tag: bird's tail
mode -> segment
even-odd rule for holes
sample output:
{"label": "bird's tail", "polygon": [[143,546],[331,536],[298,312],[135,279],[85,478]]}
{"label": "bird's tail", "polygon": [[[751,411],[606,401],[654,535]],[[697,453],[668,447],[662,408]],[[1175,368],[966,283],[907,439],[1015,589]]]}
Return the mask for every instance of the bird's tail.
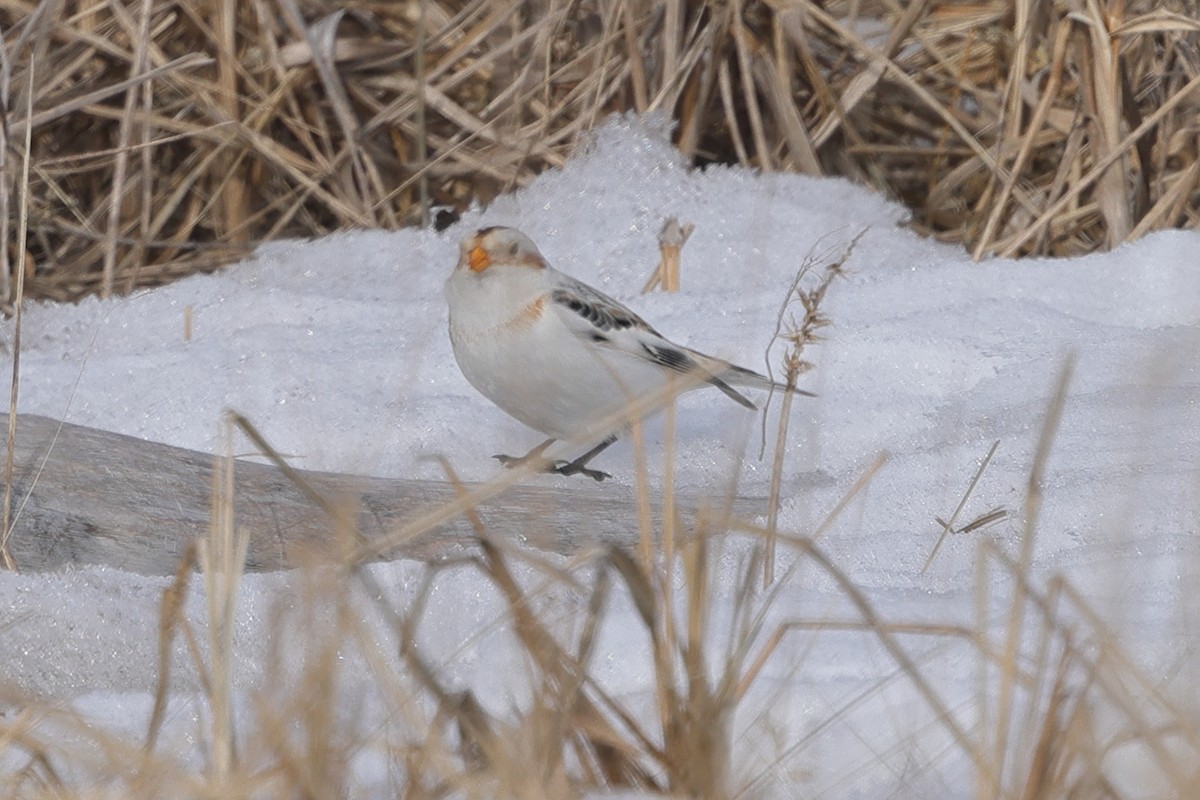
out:
{"label": "bird's tail", "polygon": [[[772,380],[752,370],[730,364],[726,370],[719,375],[729,384],[767,390],[788,391],[786,385]],[[794,387],[791,392],[802,396],[815,397],[813,393]]]}
{"label": "bird's tail", "polygon": [[[719,389],[733,400],[750,409],[757,409],[757,405],[736,390],[733,386],[739,386],[770,391],[788,391],[786,386],[754,371],[701,354],[695,354],[702,357],[701,363],[709,373],[707,382]],[[793,388],[792,393],[805,396],[816,396],[810,392]]]}

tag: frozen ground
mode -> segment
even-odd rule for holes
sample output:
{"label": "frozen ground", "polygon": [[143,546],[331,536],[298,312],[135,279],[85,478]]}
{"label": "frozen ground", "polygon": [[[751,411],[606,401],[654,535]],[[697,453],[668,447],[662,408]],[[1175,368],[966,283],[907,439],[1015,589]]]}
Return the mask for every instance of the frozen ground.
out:
{"label": "frozen ground", "polygon": [[[923,240],[902,227],[903,209],[846,182],[718,169],[689,173],[659,132],[620,120],[602,128],[591,150],[444,232],[347,232],[318,241],[275,244],[223,272],[109,302],[31,306],[24,320],[20,410],[192,448],[213,451],[223,408],[244,412],[299,467],[381,475],[440,477],[428,455],[443,454],[467,479],[482,480],[497,472],[491,453],[520,452],[541,439],[484,401],[461,377],[450,354],[442,289],[463,235],[483,225],[512,225],[528,233],[553,264],[628,303],[666,336],[761,371],[783,294],[807,254],[841,246],[868,228],[828,296],[826,341],[806,354],[817,366],[803,381],[819,398],[797,402],[784,474],[781,530],[812,532],[882,452],[889,460],[822,536],[821,545],[889,619],[970,622],[977,583],[976,550],[982,536],[1016,552],[1027,478],[1056,377],[1069,353],[1078,359],[1047,472],[1034,556],[1034,575],[1064,574],[1084,592],[1152,674],[1172,677],[1196,655],[1191,625],[1200,512],[1200,234],[1166,231],[1106,254],[1077,259],[973,262],[959,249]],[[802,659],[782,655],[751,699],[772,710],[739,718],[745,774],[760,775],[764,730],[777,750],[804,741],[762,780],[769,797],[794,782],[805,796],[875,796],[885,786],[966,794],[965,761],[928,736],[906,749],[921,723],[904,688],[872,710],[834,714],[846,698],[895,671],[879,652],[827,636]],[[149,714],[160,581],[101,569],[61,575],[0,575],[9,679],[26,690],[71,697],[103,726],[140,733]],[[757,461],[758,419],[713,391],[692,393],[680,403],[677,450],[681,485],[715,491],[726,485],[745,446],[742,493],[766,496],[770,461]],[[513,660],[505,639],[471,639],[502,607],[470,575],[450,573],[430,605],[430,649],[445,658],[447,675],[503,708],[518,691],[496,678],[495,664]],[[288,576],[247,577],[239,610],[235,683],[249,694],[264,678],[264,632],[271,606],[292,591]],[[634,613],[611,622],[602,675],[616,691],[636,699],[651,688],[648,662],[629,656]],[[656,232],[671,214],[697,227],[683,251],[682,292],[638,296],[657,259]],[[829,578],[806,568],[772,608],[777,619],[848,615]],[[1001,506],[1010,516],[983,531],[948,538],[927,572],[922,566],[975,469],[995,440],[1001,442],[959,523]],[[953,706],[969,721],[970,666],[931,644],[921,649]],[[186,673],[166,729],[186,743],[195,726]],[[631,447],[620,444],[596,462],[618,482],[633,483]],[[377,577],[403,597],[419,572],[415,564],[374,567]],[[662,425],[649,426],[653,454],[661,451]],[[193,590],[189,609],[203,620],[203,595]],[[725,572],[713,591],[718,601],[732,592]],[[379,786],[373,766],[363,764],[364,787]],[[650,458],[652,486],[662,466]]]}

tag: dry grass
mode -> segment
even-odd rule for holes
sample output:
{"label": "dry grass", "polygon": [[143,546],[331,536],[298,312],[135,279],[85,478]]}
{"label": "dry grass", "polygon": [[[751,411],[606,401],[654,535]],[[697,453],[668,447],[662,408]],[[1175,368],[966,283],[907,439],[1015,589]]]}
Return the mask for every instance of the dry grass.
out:
{"label": "dry grass", "polygon": [[[1029,564],[1038,515],[1040,467],[1050,449],[1069,374],[1067,369],[1048,411],[1027,497],[1026,528],[1016,557],[989,543],[981,544],[977,626],[896,619],[874,604],[816,540],[831,518],[810,535],[771,531],[714,510],[678,534],[677,551],[643,558],[607,546],[556,560],[491,537],[486,520],[467,507],[478,532],[475,551],[426,569],[404,601],[378,581],[378,571],[353,564],[303,573],[299,594],[287,597],[265,622],[272,646],[263,672],[271,678],[247,695],[233,692],[231,620],[240,578],[237,537],[229,512],[229,459],[215,481],[213,537],[188,558],[162,600],[162,646],[182,635],[202,686],[196,755],[185,759],[158,736],[170,696],[164,656],[158,701],[141,742],[118,737],[53,703],[10,697],[0,725],[0,784],[10,797],[164,796],[354,797],[363,791],[363,763],[374,791],[410,798],[563,798],[622,788],[657,796],[708,798],[793,796],[815,778],[788,766],[823,757],[822,735],[846,737],[877,730],[889,702],[902,701],[905,736],[865,755],[879,764],[911,763],[894,787],[920,793],[945,765],[974,777],[953,790],[977,798],[1138,798],[1150,786],[1162,797],[1191,797],[1199,787],[1200,727],[1157,683],[1143,674],[1095,609],[1063,578],[1034,579]],[[430,602],[441,581],[473,573],[498,614],[472,637],[502,633],[518,658],[502,657],[495,670],[519,662],[526,691],[496,707],[449,677],[419,631],[441,618]],[[772,723],[755,688],[765,673],[789,674],[787,685],[769,690],[769,706],[782,709],[812,706],[804,680],[809,666],[826,671],[825,648],[842,641],[871,656],[872,671],[849,701],[816,707],[806,716],[807,735],[775,742],[775,749],[745,764],[747,730]],[[602,675],[615,607],[643,644],[620,652],[625,668],[647,676],[646,696],[611,692]],[[801,574],[828,582],[843,602],[845,615],[797,615],[779,605],[780,592],[797,588]],[[932,654],[965,658],[977,665],[979,692],[969,705],[947,692]],[[205,619],[190,619],[180,610],[195,557],[203,568]],[[761,587],[762,562],[772,535],[785,555],[780,583]],[[855,783],[854,772],[820,778],[826,794]]]}
{"label": "dry grass", "polygon": [[[1069,0],[1060,3],[845,0],[841,2],[724,0],[704,4],[639,0],[442,0],[417,3],[173,0],[59,2],[0,0],[1,215],[7,247],[0,251],[0,299],[11,308],[18,265],[24,264],[29,296],[67,299],[129,290],[224,263],[257,242],[283,236],[313,236],[346,227],[392,227],[422,222],[434,207],[484,202],[561,163],[582,135],[610,112],[664,110],[676,119],[676,145],[697,163],[734,162],[762,169],[851,176],[907,203],[920,230],[967,244],[975,254],[1082,253],[1170,226],[1196,227],[1200,219],[1200,10],[1194,0]],[[28,207],[28,244],[14,243],[17,206]],[[20,179],[29,136],[30,181]]]}
{"label": "dry grass", "polygon": [[[1136,5],[1062,4],[1036,18],[1032,4],[855,4],[859,17],[886,21],[886,41],[868,44],[845,6],[642,3],[538,6],[495,3],[376,5],[370,15],[333,13],[317,4],[101,2],[0,6],[4,34],[3,223],[28,241],[2,250],[5,299],[118,292],[217,264],[257,240],[356,225],[392,226],[421,220],[430,204],[485,199],[561,162],[577,137],[609,110],[665,108],[676,114],[678,145],[698,160],[736,160],[762,168],[853,174],[909,201],[922,227],[972,243],[978,252],[1079,252],[1165,226],[1197,223],[1196,19]],[[787,641],[809,633],[812,660],[830,631],[882,652],[885,664],[865,696],[902,682],[953,758],[970,765],[975,798],[1127,797],[1118,762],[1132,751],[1165,796],[1189,797],[1199,789],[1200,725],[1138,668],[1096,610],[1065,579],[1030,574],[1041,476],[1065,389],[1055,395],[1030,484],[1020,556],[981,547],[979,621],[974,628],[889,619],[823,550],[818,539],[846,503],[808,535],[713,514],[680,531],[674,518],[639,520],[646,544],[637,557],[609,548],[564,563],[496,541],[476,517],[478,554],[428,571],[415,601],[397,605],[358,562],[310,576],[305,603],[278,611],[268,632],[282,643],[268,668],[280,678],[254,696],[253,727],[238,730],[231,676],[230,624],[240,568],[226,482],[214,488],[214,538],[200,550],[208,619],[188,620],[179,605],[190,579],[187,562],[162,600],[161,654],[182,635],[201,678],[208,725],[197,732],[203,764],[186,763],[159,743],[169,693],[165,654],[157,701],[142,740],[130,743],[52,702],[10,697],[0,721],[0,784],[6,797],[345,795],[355,786],[354,756],[374,752],[403,797],[569,797],[616,786],[673,796],[740,798],[788,791],[771,768],[746,774],[734,756],[734,716],[774,659],[799,670]],[[437,581],[449,568],[474,569],[499,600],[496,626],[509,630],[527,668],[530,701],[498,714],[444,680],[416,634]],[[640,660],[653,685],[650,709],[606,690],[593,665],[608,610],[619,601],[635,609],[647,646],[622,657]],[[774,619],[773,598],[802,568],[833,583],[855,616]],[[918,653],[930,638],[965,651],[977,663],[981,683],[970,713],[944,697]],[[340,708],[344,664],[350,655],[362,662],[391,725],[364,730]],[[516,472],[394,533],[396,542],[476,505],[522,477]],[[721,549],[740,553],[728,631],[715,626]],[[1008,615],[997,642],[990,617],[999,585]],[[779,762],[805,755],[808,739],[782,743]],[[779,546],[789,569],[762,588]],[[815,726],[845,724],[857,711],[850,703]],[[390,641],[366,622],[366,609],[387,623]],[[894,742],[900,752],[922,749],[917,738]]]}

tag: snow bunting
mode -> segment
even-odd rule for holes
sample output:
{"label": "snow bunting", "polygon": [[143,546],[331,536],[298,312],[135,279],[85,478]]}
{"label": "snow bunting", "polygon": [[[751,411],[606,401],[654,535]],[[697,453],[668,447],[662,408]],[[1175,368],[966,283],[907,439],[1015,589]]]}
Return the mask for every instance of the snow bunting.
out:
{"label": "snow bunting", "polygon": [[[667,399],[672,376],[693,376],[681,389],[712,385],[746,408],[757,407],[729,384],[766,389],[784,387],[755,372],[672,343],[619,302],[551,267],[526,235],[512,228],[489,226],[462,240],[459,262],[445,285],[449,308],[449,331],[453,352],[463,374],[476,389],[515,419],[552,437],[522,457],[494,456],[509,466],[539,457],[556,439],[576,439],[606,420],[619,420],[637,400],[652,397]],[[608,474],[587,468],[585,464],[613,442],[618,434],[610,432],[597,445],[572,462],[545,462],[544,469],[564,475],[583,474],[601,481]]]}

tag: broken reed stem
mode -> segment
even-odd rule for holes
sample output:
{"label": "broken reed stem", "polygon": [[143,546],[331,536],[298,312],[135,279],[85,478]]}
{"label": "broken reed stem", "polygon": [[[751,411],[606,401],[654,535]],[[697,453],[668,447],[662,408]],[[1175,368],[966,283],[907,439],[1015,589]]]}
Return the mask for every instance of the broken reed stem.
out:
{"label": "broken reed stem", "polygon": [[680,224],[677,218],[672,216],[666,220],[658,236],[660,251],[660,262],[648,282],[643,287],[640,293],[645,294],[658,287],[667,292],[677,292],[680,288],[681,249],[694,231],[694,224],[688,223]]}

